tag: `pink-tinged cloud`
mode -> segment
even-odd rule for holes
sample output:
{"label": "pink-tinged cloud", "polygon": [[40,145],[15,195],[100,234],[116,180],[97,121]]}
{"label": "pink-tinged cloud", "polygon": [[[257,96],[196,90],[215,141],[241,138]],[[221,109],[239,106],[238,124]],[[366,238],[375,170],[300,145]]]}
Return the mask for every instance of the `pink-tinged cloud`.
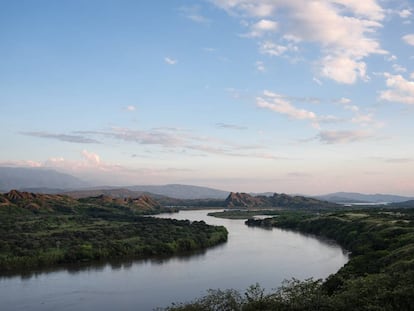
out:
{"label": "pink-tinged cloud", "polygon": [[290,102],[286,100],[279,94],[273,93],[274,92],[265,91],[264,94],[265,97],[256,97],[256,104],[258,107],[268,109],[278,113],[286,115],[294,119],[303,120],[308,120],[315,121],[317,117],[315,113],[304,109],[299,109],[293,106]]}
{"label": "pink-tinged cloud", "polygon": [[334,131],[324,130],[326,131],[322,131],[317,135],[317,139],[318,139],[322,142],[328,144],[349,143],[361,141],[371,138],[372,138],[372,134],[370,132],[366,131],[357,131],[359,130],[353,131]]}
{"label": "pink-tinged cloud", "polygon": [[388,89],[380,92],[379,98],[385,101],[402,103],[407,104],[414,104],[414,81],[407,80],[401,75],[395,75],[388,73],[384,73],[386,80],[386,84]]}
{"label": "pink-tinged cloud", "polygon": [[99,155],[95,153],[89,152],[87,150],[83,150],[82,153],[82,155],[87,162],[93,165],[99,166],[101,163],[100,157]]}
{"label": "pink-tinged cloud", "polygon": [[403,41],[410,45],[414,46],[414,34],[408,34],[402,37]]}

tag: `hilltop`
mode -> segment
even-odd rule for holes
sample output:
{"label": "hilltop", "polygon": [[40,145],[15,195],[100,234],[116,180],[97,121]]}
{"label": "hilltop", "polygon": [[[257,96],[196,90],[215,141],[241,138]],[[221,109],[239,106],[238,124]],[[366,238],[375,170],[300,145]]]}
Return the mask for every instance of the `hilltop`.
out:
{"label": "hilltop", "polygon": [[106,211],[111,210],[117,213],[148,213],[159,212],[161,209],[161,205],[149,196],[143,195],[131,198],[114,198],[109,196],[101,195],[94,197],[81,198],[77,199],[67,195],[47,194],[42,194],[27,192],[23,192],[15,190],[9,192],[4,194],[0,194],[0,207],[8,207],[8,210],[16,212],[18,211],[27,210],[37,213],[41,213],[60,212],[72,214],[86,213],[89,214],[98,211]]}
{"label": "hilltop", "polygon": [[292,196],[285,194],[281,194],[275,193],[271,196],[253,196],[249,194],[245,193],[236,193],[232,192],[225,201],[225,206],[229,208],[277,208],[320,209],[338,208],[340,205],[307,197],[301,196]]}

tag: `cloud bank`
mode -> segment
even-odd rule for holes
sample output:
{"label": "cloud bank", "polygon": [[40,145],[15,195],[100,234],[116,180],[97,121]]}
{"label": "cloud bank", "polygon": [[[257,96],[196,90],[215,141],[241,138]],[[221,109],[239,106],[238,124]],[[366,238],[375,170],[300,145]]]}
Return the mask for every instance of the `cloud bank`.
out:
{"label": "cloud bank", "polygon": [[[360,80],[368,80],[366,58],[374,54],[387,54],[388,52],[382,49],[375,34],[381,27],[386,13],[377,0],[358,1],[354,0],[330,0],[320,1],[298,0],[212,0],[213,4],[234,16],[253,21],[246,36],[259,40],[260,51],[264,54],[279,56],[293,50],[298,51],[297,44],[308,43],[316,45],[322,52],[323,56],[319,60],[315,60],[317,64],[319,75],[343,84],[352,84]],[[263,36],[270,33],[276,34],[271,39],[260,41]],[[411,37],[405,38],[411,43]]]}

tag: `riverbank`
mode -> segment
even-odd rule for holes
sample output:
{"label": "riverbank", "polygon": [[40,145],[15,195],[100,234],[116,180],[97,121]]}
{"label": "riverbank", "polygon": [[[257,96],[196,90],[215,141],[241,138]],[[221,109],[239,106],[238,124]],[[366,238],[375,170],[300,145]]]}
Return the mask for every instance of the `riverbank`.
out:
{"label": "riverbank", "polygon": [[[57,208],[53,209],[33,210],[16,206],[1,206],[0,211],[0,274],[6,274],[24,272],[45,267],[119,259],[137,259],[184,254],[194,251],[203,250],[227,241],[228,232],[224,227],[210,226],[203,222],[194,222],[148,217],[143,217],[132,210],[113,205],[104,207],[84,202],[68,209]],[[153,214],[163,210],[148,210],[145,214]]]}
{"label": "riverbank", "polygon": [[2,311],[30,310],[34,311],[55,310],[95,310],[110,311],[118,308],[126,311],[141,310],[152,310],[157,307],[164,307],[178,301],[189,301],[203,294],[210,288],[232,288],[242,290],[257,282],[269,290],[280,285],[283,280],[293,276],[302,280],[310,277],[323,278],[337,271],[348,261],[348,257],[337,244],[327,243],[314,237],[280,229],[264,230],[260,228],[246,226],[243,220],[230,220],[206,216],[212,210],[180,211],[179,213],[154,215],[158,218],[174,218],[178,220],[201,221],[213,226],[224,226],[228,231],[228,238],[226,242],[199,252],[191,252],[184,256],[153,257],[147,260],[120,260],[105,262],[94,262],[74,264],[69,267],[61,264],[55,268],[37,270],[33,273],[0,277],[0,299],[2,303]]}
{"label": "riverbank", "polygon": [[[358,211],[357,210],[318,214],[295,212],[279,212],[277,217],[262,219],[247,219],[246,224],[253,227],[282,228],[312,234],[334,240],[351,252],[349,262],[336,273],[324,280],[313,280],[299,281],[294,279],[270,294],[265,294],[258,284],[249,289],[243,295],[239,292],[230,290],[224,291],[212,291],[207,296],[197,299],[192,303],[171,307],[166,310],[209,310],[220,305],[224,306],[233,303],[233,310],[391,310],[411,310],[414,303],[414,209],[408,209],[398,210],[371,209]],[[240,213],[236,216],[241,217]]]}

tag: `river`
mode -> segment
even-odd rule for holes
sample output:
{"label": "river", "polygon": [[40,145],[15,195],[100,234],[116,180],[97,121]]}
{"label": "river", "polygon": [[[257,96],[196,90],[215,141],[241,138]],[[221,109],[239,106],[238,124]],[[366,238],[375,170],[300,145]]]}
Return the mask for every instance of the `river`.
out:
{"label": "river", "polygon": [[311,277],[324,278],[335,272],[348,261],[347,256],[337,244],[293,232],[276,229],[267,230],[260,228],[247,227],[242,220],[229,220],[206,216],[211,210],[198,210],[194,211],[182,211],[177,214],[163,214],[156,217],[196,220],[203,220],[209,224],[225,226],[229,232],[228,242],[200,253],[184,257],[175,257],[167,259],[141,260],[127,262],[73,267],[41,271],[27,275],[0,277],[0,291],[1,311],[32,310],[36,311],[57,310],[101,310],[151,310],[157,307],[165,307],[174,302],[188,301],[204,294],[208,288],[233,288],[242,290],[257,282],[268,290],[278,287],[284,279],[296,278],[303,279]]}

